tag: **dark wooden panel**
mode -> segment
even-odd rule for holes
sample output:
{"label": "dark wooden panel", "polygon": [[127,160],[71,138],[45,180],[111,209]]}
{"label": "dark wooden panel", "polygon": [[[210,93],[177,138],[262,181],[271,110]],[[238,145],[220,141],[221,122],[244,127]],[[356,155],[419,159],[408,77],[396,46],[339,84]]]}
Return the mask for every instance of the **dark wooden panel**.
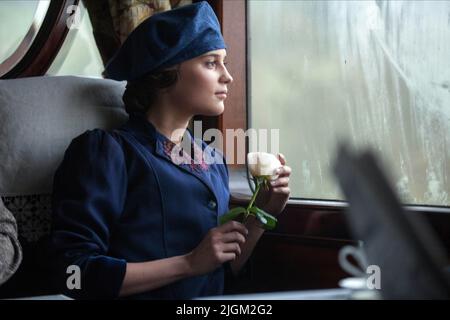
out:
{"label": "dark wooden panel", "polygon": [[273,291],[302,290],[328,288],[337,288],[339,280],[348,276],[338,265],[338,253],[341,247],[353,243],[352,241],[338,240],[326,240],[314,238],[289,236],[279,234],[267,233],[260,240],[249,262],[245,275],[235,281],[229,291],[235,293],[268,292]]}
{"label": "dark wooden panel", "polygon": [[[288,203],[283,213],[278,216],[278,225],[276,229],[277,233],[288,235],[304,236],[328,239],[352,240],[352,238],[347,226],[343,209],[339,207],[335,207],[315,205],[301,205]],[[248,203],[247,199],[232,197],[230,206],[244,206]]]}
{"label": "dark wooden panel", "polygon": [[[220,117],[218,128],[224,133],[229,129],[247,129],[247,112],[246,108],[247,102],[247,89],[246,66],[247,49],[246,46],[246,5],[244,0],[236,0],[232,1],[222,1],[222,32],[228,48],[227,51],[228,69],[234,80],[229,87],[229,95],[225,103],[225,111]],[[228,164],[231,166],[237,166],[238,144],[234,143],[234,151],[235,158],[233,162]],[[224,142],[224,151],[226,151],[226,136]],[[243,148],[246,146],[238,146]]]}
{"label": "dark wooden panel", "polygon": [[[345,207],[337,206],[336,207],[310,204],[309,205],[288,203],[284,212],[278,218],[279,222],[276,230],[279,234],[302,236],[309,236],[326,239],[352,240],[352,235],[347,225],[345,213]],[[437,212],[439,210],[433,211],[431,207],[429,210],[414,209],[407,209],[407,214],[421,214],[431,226],[450,254],[450,214]],[[245,206],[249,201],[243,198],[232,197],[230,204],[232,206]]]}
{"label": "dark wooden panel", "polygon": [[[209,0],[209,2],[216,13],[221,24],[223,36],[227,45],[227,59],[228,63],[227,68],[234,79],[233,83],[229,85],[229,93],[225,105],[225,110],[222,115],[215,117],[198,116],[194,119],[202,121],[203,132],[213,127],[221,130],[225,137],[225,129],[247,129],[247,89],[246,66],[247,52],[246,29],[246,4],[245,0],[222,1],[223,0]],[[234,154],[237,155],[237,145],[235,144]],[[224,149],[227,144],[224,138]],[[236,165],[229,163],[230,167]]]}

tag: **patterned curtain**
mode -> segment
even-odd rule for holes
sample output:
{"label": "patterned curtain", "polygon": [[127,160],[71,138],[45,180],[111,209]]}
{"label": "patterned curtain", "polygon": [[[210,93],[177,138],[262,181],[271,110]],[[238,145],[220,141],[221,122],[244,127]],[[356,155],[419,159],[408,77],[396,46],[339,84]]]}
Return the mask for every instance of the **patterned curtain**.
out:
{"label": "patterned curtain", "polygon": [[92,24],[94,37],[104,65],[110,60],[116,51],[125,40],[131,31],[132,31],[144,20],[154,14],[192,3],[192,0],[82,0],[88,12]]}

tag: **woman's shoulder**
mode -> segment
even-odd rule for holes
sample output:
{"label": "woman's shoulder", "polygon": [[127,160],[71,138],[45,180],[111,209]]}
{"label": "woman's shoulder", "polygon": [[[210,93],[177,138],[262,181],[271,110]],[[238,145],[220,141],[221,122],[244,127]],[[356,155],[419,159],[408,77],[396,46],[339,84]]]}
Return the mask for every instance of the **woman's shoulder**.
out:
{"label": "woman's shoulder", "polygon": [[96,129],[88,130],[74,138],[67,149],[65,154],[76,154],[80,157],[86,157],[92,156],[101,158],[113,155],[122,155],[122,150],[120,144],[116,136],[112,132],[102,129]]}
{"label": "woman's shoulder", "polygon": [[115,136],[113,132],[103,129],[96,128],[94,129],[88,130],[79,135],[72,140],[71,144],[81,145],[96,146],[103,147],[111,145],[118,145],[117,137]]}

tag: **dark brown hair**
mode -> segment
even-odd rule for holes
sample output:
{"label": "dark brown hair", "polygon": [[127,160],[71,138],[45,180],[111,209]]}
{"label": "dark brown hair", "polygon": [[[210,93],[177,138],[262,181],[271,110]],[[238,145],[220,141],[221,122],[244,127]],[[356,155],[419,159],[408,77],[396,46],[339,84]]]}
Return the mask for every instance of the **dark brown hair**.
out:
{"label": "dark brown hair", "polygon": [[128,114],[135,113],[146,113],[156,100],[161,90],[168,88],[176,83],[178,79],[178,67],[154,72],[146,75],[136,80],[128,82],[122,99],[123,99],[125,105],[125,109]]}

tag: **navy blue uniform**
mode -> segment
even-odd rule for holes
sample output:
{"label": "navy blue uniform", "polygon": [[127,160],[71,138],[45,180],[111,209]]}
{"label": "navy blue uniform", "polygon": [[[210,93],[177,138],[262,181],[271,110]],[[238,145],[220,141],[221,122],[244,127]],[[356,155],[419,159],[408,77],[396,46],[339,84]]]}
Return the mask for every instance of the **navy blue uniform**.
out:
{"label": "navy blue uniform", "polygon": [[[167,151],[170,141],[158,132],[145,118],[133,115],[121,129],[108,132],[98,129],[86,132],[72,141],[54,178],[52,249],[56,255],[58,282],[64,293],[77,297],[88,298],[117,298],[124,278],[127,262],[143,262],[186,254],[195,248],[210,229],[217,226],[219,217],[228,211],[229,196],[227,164],[216,163],[207,165],[175,164]],[[149,299],[188,299],[193,297],[223,294],[224,267],[220,267],[210,274],[184,279],[161,288],[130,297]],[[77,265],[82,269],[81,290],[66,290],[66,269],[68,265]],[[201,148],[205,148],[205,144],[201,142]]]}

